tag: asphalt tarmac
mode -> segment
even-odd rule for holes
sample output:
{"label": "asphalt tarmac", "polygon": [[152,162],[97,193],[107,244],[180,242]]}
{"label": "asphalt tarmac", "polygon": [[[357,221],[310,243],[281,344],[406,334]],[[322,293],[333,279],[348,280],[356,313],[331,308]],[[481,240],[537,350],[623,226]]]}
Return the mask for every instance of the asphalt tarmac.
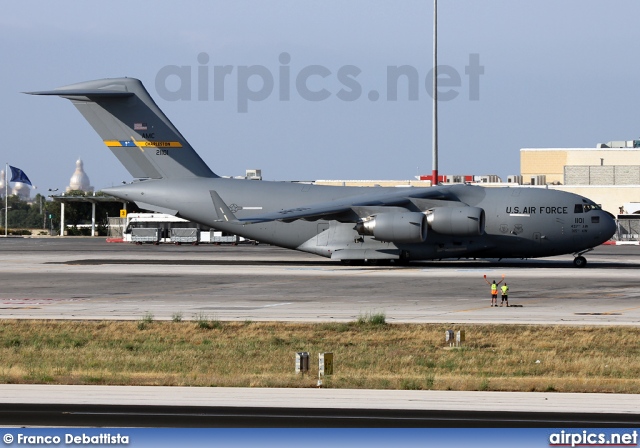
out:
{"label": "asphalt tarmac", "polygon": [[[586,255],[589,264],[584,268],[574,268],[571,255],[531,260],[460,260],[417,263],[407,266],[348,266],[316,256],[270,246],[158,245],[135,245],[124,243],[107,243],[103,238],[0,238],[0,318],[93,319],[140,319],[149,314],[155,319],[170,319],[179,313],[184,321],[203,317],[220,320],[283,321],[351,321],[369,313],[384,313],[388,322],[512,323],[596,325],[637,325],[640,321],[640,246],[601,246]],[[509,307],[490,307],[489,287],[484,280],[484,274],[490,280],[504,278],[510,288]]]}

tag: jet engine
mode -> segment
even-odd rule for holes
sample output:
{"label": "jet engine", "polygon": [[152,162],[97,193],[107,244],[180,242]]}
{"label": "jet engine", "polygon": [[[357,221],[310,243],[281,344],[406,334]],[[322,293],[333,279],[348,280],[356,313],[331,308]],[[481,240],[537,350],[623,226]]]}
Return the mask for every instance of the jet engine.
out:
{"label": "jet engine", "polygon": [[484,233],[485,221],[485,214],[483,209],[475,207],[466,206],[464,207],[438,207],[430,210],[427,215],[427,221],[429,226],[434,232],[445,235],[458,236],[476,236]]}
{"label": "jet engine", "polygon": [[427,236],[427,223],[425,214],[417,212],[408,212],[404,213],[382,213],[366,218],[361,222],[357,223],[355,229],[361,235],[370,235],[381,241],[397,243],[420,243],[425,241]]}

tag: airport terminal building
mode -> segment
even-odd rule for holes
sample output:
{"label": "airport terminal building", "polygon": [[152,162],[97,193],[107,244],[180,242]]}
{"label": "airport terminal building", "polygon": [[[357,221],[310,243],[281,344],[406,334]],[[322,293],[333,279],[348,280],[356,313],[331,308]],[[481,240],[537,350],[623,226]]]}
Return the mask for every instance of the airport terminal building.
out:
{"label": "airport terminal building", "polygon": [[547,185],[548,188],[571,192],[588,197],[598,203],[607,211],[615,215],[632,214],[639,210],[632,204],[637,203],[640,209],[640,139],[629,141],[614,141],[598,145],[594,148],[521,148],[520,156],[522,184]]}

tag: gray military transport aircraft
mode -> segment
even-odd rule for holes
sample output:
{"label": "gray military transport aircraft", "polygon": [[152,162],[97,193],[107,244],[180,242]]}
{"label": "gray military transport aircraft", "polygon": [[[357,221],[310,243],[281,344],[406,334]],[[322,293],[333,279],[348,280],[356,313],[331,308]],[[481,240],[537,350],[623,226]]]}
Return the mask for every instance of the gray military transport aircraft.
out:
{"label": "gray military transport aircraft", "polygon": [[135,179],[132,183],[101,190],[115,197],[134,202],[141,208],[170,214],[217,229],[278,246],[303,251],[346,262],[393,260],[400,262],[453,258],[531,258],[573,253],[575,266],[582,267],[587,264],[583,254],[611,238],[617,228],[613,216],[589,199],[572,193],[536,188],[487,188],[469,185],[453,185],[422,188],[320,186],[302,183],[243,180],[220,177],[210,169],[155,103],[139,80],[131,78],[115,78],[78,83],[48,91],[27,92],[36,95],[56,95],[70,100]]}

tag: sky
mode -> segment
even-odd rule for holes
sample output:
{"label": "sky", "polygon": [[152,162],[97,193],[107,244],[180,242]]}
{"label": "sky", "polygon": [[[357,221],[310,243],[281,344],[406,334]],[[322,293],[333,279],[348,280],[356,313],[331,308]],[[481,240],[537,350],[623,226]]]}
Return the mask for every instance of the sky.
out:
{"label": "sky", "polygon": [[[246,169],[262,169],[264,180],[366,179],[408,179],[431,172],[432,102],[429,86],[432,66],[433,2],[412,0],[288,1],[261,0],[160,2],[115,0],[101,3],[63,0],[52,2],[21,0],[0,3],[0,105],[4,162],[22,169],[37,188],[32,195],[67,186],[80,157],[93,186],[98,190],[132,178],[69,101],[55,97],[28,96],[20,92],[46,90],[87,80],[127,76],[141,79],[155,101],[216,174],[224,176],[244,175]],[[440,73],[439,130],[439,170],[441,174],[497,174],[504,179],[520,172],[519,149],[537,147],[595,147],[597,143],[640,138],[637,107],[640,102],[640,45],[634,20],[640,16],[640,1],[551,0],[439,0],[438,5],[438,40]]]}

